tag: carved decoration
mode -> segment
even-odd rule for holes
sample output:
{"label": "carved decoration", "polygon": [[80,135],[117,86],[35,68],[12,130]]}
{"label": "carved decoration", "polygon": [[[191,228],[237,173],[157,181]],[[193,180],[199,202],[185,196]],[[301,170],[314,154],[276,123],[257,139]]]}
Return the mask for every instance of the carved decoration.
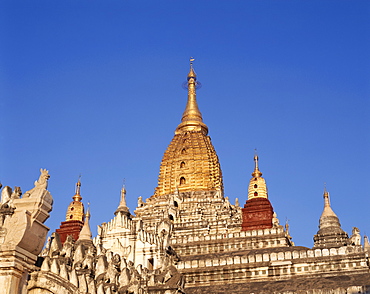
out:
{"label": "carved decoration", "polygon": [[[111,251],[104,250],[98,253],[97,249],[93,244],[74,242],[72,238],[67,238],[63,248],[57,234],[54,234],[50,244],[57,244],[48,248],[41,266],[41,270],[32,273],[28,288],[30,292],[46,290],[55,293],[88,293],[92,294],[109,293],[158,293],[154,291],[160,290],[160,293],[177,294],[184,293],[184,278],[173,265],[177,257],[174,251],[170,247],[166,250],[161,263],[161,267],[155,270],[151,270],[141,265],[134,267],[134,264],[121,255]],[[57,248],[61,249],[54,251]]]}

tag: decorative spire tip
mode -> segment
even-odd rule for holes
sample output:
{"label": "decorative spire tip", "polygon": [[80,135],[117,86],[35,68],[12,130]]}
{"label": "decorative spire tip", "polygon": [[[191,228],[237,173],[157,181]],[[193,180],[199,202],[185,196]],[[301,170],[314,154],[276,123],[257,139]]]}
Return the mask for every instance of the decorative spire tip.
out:
{"label": "decorative spire tip", "polygon": [[190,57],[190,70],[188,76],[188,82],[192,77],[195,81],[196,79],[196,74],[193,67],[193,63],[195,59],[192,57]]}
{"label": "decorative spire tip", "polygon": [[254,162],[255,160],[255,168],[253,173],[252,174],[253,177],[258,178],[256,177],[260,177],[262,176],[262,172],[259,170],[258,161],[259,159],[257,153],[257,149],[255,149]]}
{"label": "decorative spire tip", "polygon": [[81,196],[81,173],[78,178],[78,182],[77,180],[75,191],[75,195],[72,197],[74,200],[75,201],[81,201],[82,197]]}
{"label": "decorative spire tip", "polygon": [[90,202],[88,202],[88,206],[86,214],[86,218],[89,219],[90,219]]}
{"label": "decorative spire tip", "polygon": [[326,183],[324,183],[324,192],[323,196],[324,200],[324,207],[330,207],[330,199],[329,194],[326,188]]}
{"label": "decorative spire tip", "polygon": [[190,67],[192,67],[193,63],[195,60],[195,58],[191,57],[190,58]]}

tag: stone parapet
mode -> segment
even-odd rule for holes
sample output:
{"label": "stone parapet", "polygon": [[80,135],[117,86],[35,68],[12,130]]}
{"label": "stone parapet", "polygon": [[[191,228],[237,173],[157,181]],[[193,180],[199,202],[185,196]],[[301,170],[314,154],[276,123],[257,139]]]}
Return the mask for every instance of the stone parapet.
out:
{"label": "stone parapet", "polygon": [[[334,277],[340,275],[354,275],[366,274],[370,276],[369,267],[366,254],[361,247],[346,247],[326,249],[317,249],[313,250],[302,247],[292,248],[281,250],[273,249],[245,251],[236,252],[232,254],[219,254],[198,256],[183,260],[178,263],[177,267],[186,277],[187,287],[202,286],[202,291],[194,292],[191,291],[186,293],[207,293],[207,286],[228,284],[233,285],[239,283],[280,280],[302,277],[309,279],[313,276],[322,277]],[[365,286],[362,283],[358,286]]]}
{"label": "stone parapet", "polygon": [[173,246],[179,255],[183,257],[191,255],[208,254],[229,252],[233,252],[241,250],[249,250],[261,248],[277,248],[275,247],[285,248],[291,246],[290,240],[282,226],[277,226],[279,227],[263,230],[243,231],[227,233],[196,235],[187,235],[181,236],[181,234],[175,232],[171,240]]}
{"label": "stone parapet", "polygon": [[261,281],[245,279],[237,283],[228,283],[226,280],[223,284],[216,283],[212,283],[212,285],[200,287],[194,284],[186,288],[186,294],[199,294],[203,293],[222,294],[226,293],[239,294],[251,293],[258,294],[346,294],[368,294],[370,291],[370,286],[367,285],[370,279],[370,274],[358,274],[348,275],[344,273],[336,276],[323,276],[319,274],[307,274],[306,277],[302,276],[294,276],[274,278]]}
{"label": "stone parapet", "polygon": [[179,235],[172,238],[172,243],[175,244],[177,243],[182,244],[187,243],[196,242],[200,241],[201,242],[209,240],[236,239],[242,238],[243,239],[251,237],[263,237],[261,238],[270,237],[275,237],[278,235],[285,235],[284,227],[280,226],[279,227],[261,230],[241,231],[233,232],[224,234],[224,233],[209,235],[202,235],[186,236],[186,237]]}
{"label": "stone parapet", "polygon": [[332,276],[339,273],[356,274],[363,274],[370,273],[366,254],[361,247],[346,247],[326,249],[310,249],[302,247],[292,247],[279,250],[276,248],[235,252],[231,254],[201,255],[195,257],[183,259],[178,263],[177,267],[187,278],[186,280],[188,284],[207,285],[214,283],[236,283],[246,280],[259,280],[296,276],[305,276],[313,274],[318,274]]}

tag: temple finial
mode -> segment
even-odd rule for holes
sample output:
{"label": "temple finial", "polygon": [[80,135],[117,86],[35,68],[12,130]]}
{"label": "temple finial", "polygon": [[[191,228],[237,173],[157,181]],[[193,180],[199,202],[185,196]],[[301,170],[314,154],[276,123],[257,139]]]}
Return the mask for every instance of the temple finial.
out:
{"label": "temple finial", "polygon": [[73,201],[81,201],[82,199],[80,192],[81,186],[81,175],[80,173],[78,180],[78,182],[76,184],[75,194],[72,198],[75,200]]}
{"label": "temple finial", "polygon": [[258,162],[259,159],[257,154],[257,150],[255,149],[254,161],[255,163],[254,171],[251,173],[252,177],[250,180],[248,190],[248,199],[259,198],[268,198],[267,186],[266,185],[264,178],[262,177],[262,173],[259,169]]}
{"label": "temple finial", "polygon": [[90,219],[90,202],[88,202],[88,206],[87,211],[85,215],[86,218]]}
{"label": "temple finial", "polygon": [[189,73],[187,77],[187,81],[186,86],[188,90],[188,98],[186,107],[184,112],[182,116],[182,121],[180,125],[176,128],[176,134],[188,131],[201,131],[205,134],[209,133],[208,132],[208,128],[203,122],[202,115],[199,110],[196,98],[196,89],[201,85],[197,81],[196,74],[193,67],[193,63],[195,59],[192,56],[190,59],[190,69]]}
{"label": "temple finial", "polygon": [[188,76],[188,81],[191,77],[192,78],[196,79],[196,74],[193,67],[193,62],[196,60],[192,57],[190,57],[190,70]]}
{"label": "temple finial", "polygon": [[326,183],[324,183],[324,192],[323,196],[324,200],[324,208],[326,207],[330,207],[330,199],[329,194],[326,188]]}
{"label": "temple finial", "polygon": [[126,214],[130,214],[129,209],[127,206],[126,197],[125,179],[124,178],[123,183],[121,190],[121,193],[120,202],[118,207],[115,213],[116,216],[119,213],[117,212],[122,212]]}
{"label": "temple finial", "polygon": [[326,216],[336,216],[336,215],[332,209],[331,206],[330,202],[330,198],[329,193],[326,188],[326,184],[325,182],[324,189],[323,197],[324,199],[324,209],[321,217]]}
{"label": "temple finial", "polygon": [[254,161],[255,163],[255,168],[252,174],[253,177],[258,178],[256,177],[260,177],[262,176],[262,172],[260,172],[258,165],[258,161],[259,159],[257,153],[257,149],[255,149]]}
{"label": "temple finial", "polygon": [[[124,195],[125,197],[126,193],[125,183],[125,179],[124,177],[121,191],[121,202],[122,200],[122,195]],[[125,202],[126,205],[126,199],[124,200]]]}
{"label": "temple finial", "polygon": [[77,220],[82,221],[84,220],[84,206],[81,200],[82,200],[81,193],[81,175],[79,175],[78,181],[77,181],[75,189],[75,194],[72,198],[73,200],[68,207],[66,217],[66,221],[73,221]]}

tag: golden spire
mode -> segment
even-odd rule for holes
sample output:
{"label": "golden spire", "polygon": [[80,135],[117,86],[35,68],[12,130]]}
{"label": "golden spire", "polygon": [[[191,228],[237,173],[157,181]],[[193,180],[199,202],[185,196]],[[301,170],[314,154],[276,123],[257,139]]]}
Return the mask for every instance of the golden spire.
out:
{"label": "golden spire", "polygon": [[80,194],[81,184],[81,176],[80,174],[77,184],[76,182],[75,194],[72,198],[73,200],[70,204],[67,210],[66,217],[66,221],[75,220],[84,221],[84,207],[82,201],[81,203],[82,198]]}
{"label": "golden spire", "polygon": [[255,164],[255,167],[253,172],[250,181],[248,189],[248,201],[249,199],[258,198],[268,198],[267,186],[266,185],[264,178],[262,177],[262,173],[259,169],[258,164],[258,157],[255,150],[254,160]]}
{"label": "golden spire", "polygon": [[188,81],[191,78],[195,78],[196,80],[196,74],[193,67],[193,62],[196,60],[192,57],[190,57],[190,70],[188,76]]}
{"label": "golden spire", "polygon": [[80,175],[77,183],[76,184],[75,195],[73,197],[74,201],[81,201],[82,199],[81,195],[80,194],[81,183],[80,178],[81,180],[81,175]]}
{"label": "golden spire", "polygon": [[255,149],[254,161],[255,163],[255,168],[252,174],[253,177],[257,178],[262,176],[262,172],[260,172],[258,165],[258,161],[259,159],[257,154],[257,150]]}
{"label": "golden spire", "polygon": [[190,70],[187,78],[188,98],[186,107],[182,117],[182,121],[176,129],[175,135],[164,154],[161,164],[160,169],[157,188],[155,190],[155,196],[159,196],[174,193],[179,193],[191,191],[223,191],[223,187],[222,174],[218,157],[215,151],[208,133],[208,127],[203,123],[201,114],[196,101],[196,85],[197,87],[196,75],[193,66],[194,59],[190,58]]}
{"label": "golden spire", "polygon": [[208,132],[208,128],[203,122],[202,115],[199,110],[196,98],[196,93],[197,81],[196,74],[194,70],[193,65],[194,58],[190,57],[190,70],[187,78],[188,98],[186,107],[184,112],[182,116],[182,120],[181,124],[177,128],[175,134],[178,134],[187,131],[202,131],[206,136]]}

